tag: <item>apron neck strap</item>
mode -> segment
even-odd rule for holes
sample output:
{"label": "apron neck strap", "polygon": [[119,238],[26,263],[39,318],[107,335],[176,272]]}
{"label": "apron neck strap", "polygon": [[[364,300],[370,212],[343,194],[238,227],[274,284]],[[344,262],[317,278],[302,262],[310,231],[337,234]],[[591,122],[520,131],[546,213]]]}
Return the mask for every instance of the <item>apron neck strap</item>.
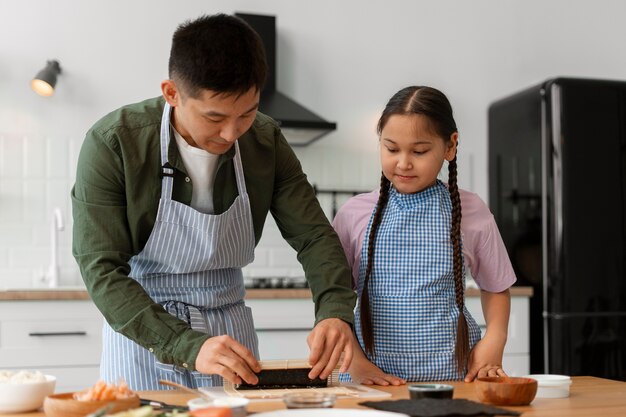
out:
{"label": "apron neck strap", "polygon": [[161,175],[162,177],[161,198],[171,200],[173,186],[174,170],[168,160],[168,150],[171,136],[170,123],[171,107],[166,101],[162,116],[160,135],[160,146],[162,171]]}
{"label": "apron neck strap", "polygon": [[237,184],[238,190],[240,196],[246,194],[247,192],[242,164],[241,159],[238,140],[233,144],[235,145],[234,166]]}

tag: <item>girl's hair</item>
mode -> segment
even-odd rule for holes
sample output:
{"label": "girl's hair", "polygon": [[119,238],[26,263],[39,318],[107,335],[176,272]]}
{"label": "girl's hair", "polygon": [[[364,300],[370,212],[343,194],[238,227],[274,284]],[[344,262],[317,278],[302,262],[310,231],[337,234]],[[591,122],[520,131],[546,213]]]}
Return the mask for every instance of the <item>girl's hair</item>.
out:
{"label": "girl's hair", "polygon": [[[446,96],[438,90],[430,87],[418,86],[411,86],[398,91],[388,102],[378,122],[377,131],[379,135],[392,115],[408,115],[417,114],[426,116],[433,131],[446,142],[450,141],[453,133],[458,131],[454,120],[451,106]],[[467,323],[464,311],[464,298],[463,265],[461,250],[460,226],[461,222],[461,206],[457,183],[457,161],[456,156],[448,164],[448,185],[452,206],[452,214],[450,236],[453,247],[453,263],[456,303],[459,309],[459,317],[457,325],[455,356],[457,367],[460,373],[464,371],[469,355],[469,339]],[[368,256],[365,277],[361,296],[360,313],[362,337],[368,354],[373,355],[373,337],[370,301],[368,291],[373,262],[375,237],[389,196],[390,182],[383,174],[381,178],[381,185],[379,198],[376,206],[368,241]]]}

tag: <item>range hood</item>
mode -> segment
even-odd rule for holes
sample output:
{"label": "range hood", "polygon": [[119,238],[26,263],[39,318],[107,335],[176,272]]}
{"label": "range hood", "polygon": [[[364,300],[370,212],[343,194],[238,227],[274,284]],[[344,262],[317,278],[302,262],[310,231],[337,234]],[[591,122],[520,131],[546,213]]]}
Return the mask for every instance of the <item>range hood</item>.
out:
{"label": "range hood", "polygon": [[260,36],[263,42],[266,52],[268,67],[268,78],[260,99],[259,110],[274,119],[278,122],[285,137],[292,146],[305,146],[336,129],[336,123],[327,121],[283,94],[276,90],[276,16],[235,13],[235,15],[247,22]]}

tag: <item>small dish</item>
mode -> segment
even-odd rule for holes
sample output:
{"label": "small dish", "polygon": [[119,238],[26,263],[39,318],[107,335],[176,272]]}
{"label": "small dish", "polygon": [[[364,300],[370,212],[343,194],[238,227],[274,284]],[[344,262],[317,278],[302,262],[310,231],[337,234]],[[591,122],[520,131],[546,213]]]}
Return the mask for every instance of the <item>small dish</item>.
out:
{"label": "small dish", "polygon": [[570,376],[549,374],[535,374],[526,376],[536,380],[538,384],[538,388],[536,396],[538,398],[565,398],[570,396],[570,386],[572,383]]}
{"label": "small dish", "polygon": [[537,381],[531,378],[515,377],[485,377],[474,380],[476,394],[481,402],[497,405],[507,405],[512,406],[523,405],[527,405],[534,399],[537,392]]}
{"label": "small dish", "polygon": [[442,384],[410,384],[408,388],[411,399],[434,398],[452,398],[453,396],[454,387],[452,385]]}
{"label": "small dish", "polygon": [[246,407],[250,402],[247,398],[231,397],[222,397],[211,400],[201,397],[188,400],[187,405],[191,411],[210,408],[227,408],[230,410],[232,417],[243,417],[247,415]]}
{"label": "small dish", "polygon": [[336,398],[335,394],[316,392],[301,392],[303,393],[294,392],[283,395],[283,400],[288,409],[320,408],[331,408],[335,405]]}
{"label": "small dish", "polygon": [[49,375],[40,376],[45,380],[37,381],[7,382],[0,383],[0,413],[14,413],[31,411],[40,408],[44,402],[45,397],[53,393],[55,388],[56,377]]}
{"label": "small dish", "polygon": [[108,405],[112,406],[107,412],[111,414],[127,410],[133,408],[138,408],[140,405],[140,398],[135,394],[126,398],[111,400],[83,401],[74,399],[74,392],[65,393],[50,395],[46,397],[43,403],[43,407],[46,417],[83,417]]}

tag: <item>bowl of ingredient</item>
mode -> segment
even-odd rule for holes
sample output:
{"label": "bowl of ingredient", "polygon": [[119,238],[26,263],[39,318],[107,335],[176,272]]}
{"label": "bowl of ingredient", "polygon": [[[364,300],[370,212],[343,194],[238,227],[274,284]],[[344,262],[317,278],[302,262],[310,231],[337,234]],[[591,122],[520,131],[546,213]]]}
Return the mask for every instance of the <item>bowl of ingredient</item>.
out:
{"label": "bowl of ingredient", "polygon": [[408,388],[411,399],[434,398],[452,398],[453,396],[454,387],[452,385],[442,384],[409,384]]}
{"label": "bowl of ingredient", "polygon": [[534,399],[537,392],[537,382],[535,379],[522,377],[485,377],[477,378],[474,382],[476,395],[478,396],[479,401],[496,405],[505,405],[512,406],[527,405]]}
{"label": "bowl of ingredient", "polygon": [[572,383],[570,376],[550,374],[536,374],[534,375],[529,375],[528,377],[536,380],[538,384],[538,388],[536,396],[538,398],[565,398],[570,396],[570,386]]}
{"label": "bowl of ingredient", "polygon": [[336,398],[335,394],[319,392],[293,392],[283,395],[283,401],[288,409],[317,408],[331,408],[335,405]]}
{"label": "bowl of ingredient", "polygon": [[103,381],[98,381],[94,386],[82,391],[56,394],[47,396],[44,401],[43,406],[46,417],[83,417],[89,414],[107,407],[107,413],[111,414],[139,407],[140,405],[140,399],[134,392],[130,390],[125,382],[121,382],[118,384],[108,384]]}
{"label": "bowl of ingredient", "polygon": [[53,376],[44,374],[38,371],[4,371],[0,370],[0,413],[15,413],[36,410],[42,406],[45,397],[53,393],[57,379]]}

